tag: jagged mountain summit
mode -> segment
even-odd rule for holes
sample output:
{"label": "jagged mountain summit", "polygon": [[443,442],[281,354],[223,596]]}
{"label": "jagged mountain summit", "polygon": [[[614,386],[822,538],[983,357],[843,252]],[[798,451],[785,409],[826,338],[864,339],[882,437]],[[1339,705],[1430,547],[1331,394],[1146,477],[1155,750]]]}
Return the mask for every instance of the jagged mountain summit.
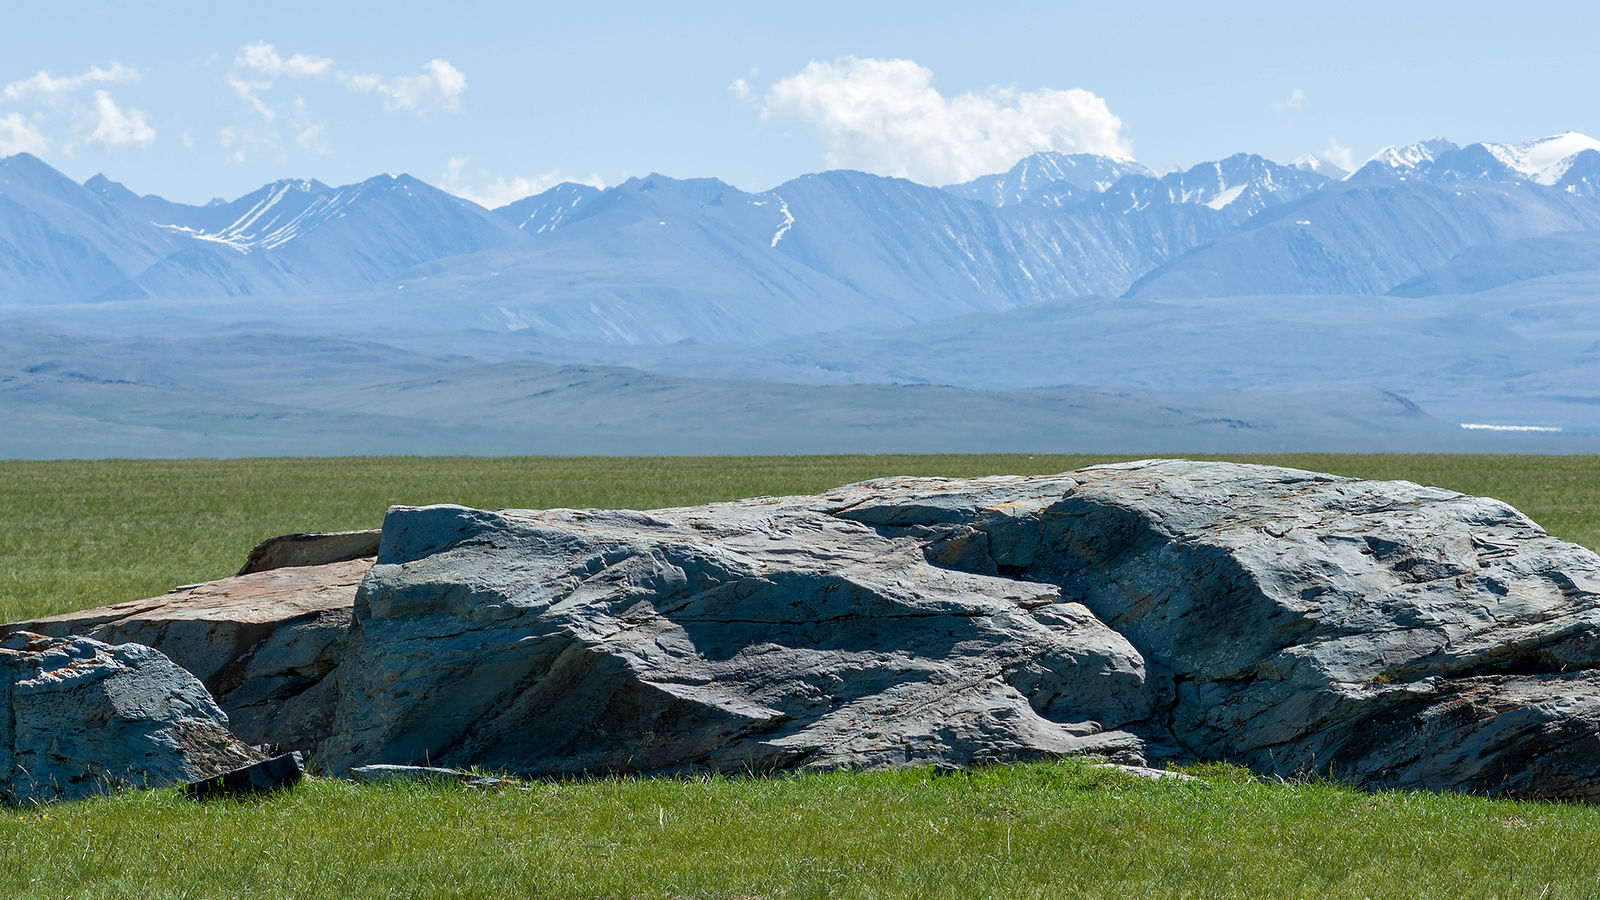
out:
{"label": "jagged mountain summit", "polygon": [[1317,154],[1307,153],[1291,161],[1289,167],[1316,174],[1331,179],[1342,179],[1350,173],[1338,165]]}
{"label": "jagged mountain summit", "polygon": [[1594,268],[1592,248],[1600,237],[1600,140],[1571,132],[1517,144],[1459,144],[1439,138],[1383,149],[1350,174],[1313,155],[1285,166],[1248,153],[1158,175],[1135,161],[1087,154],[1034,153],[1005,172],[942,188],[844,170],[805,175],[763,192],[749,193],[715,179],[636,178],[607,189],[567,183],[491,212],[403,174],[334,187],[314,180],[281,180],[237,199],[190,206],[135,192],[101,174],[80,185],[26,153],[0,160],[0,306],[31,307],[92,302],[337,297],[351,310],[401,306],[433,328],[523,331],[566,339],[629,343],[748,342],[869,324],[905,324],[1079,296],[1200,297],[1274,294],[1461,292]]}
{"label": "jagged mountain summit", "polygon": [[1090,193],[1102,193],[1126,175],[1150,175],[1149,170],[1134,160],[1083,153],[1070,154],[1046,151],[1028,155],[1007,172],[983,176],[968,182],[948,186],[944,189],[956,195],[980,200],[997,207],[1033,199],[1043,189],[1050,188],[1058,192],[1067,187]]}

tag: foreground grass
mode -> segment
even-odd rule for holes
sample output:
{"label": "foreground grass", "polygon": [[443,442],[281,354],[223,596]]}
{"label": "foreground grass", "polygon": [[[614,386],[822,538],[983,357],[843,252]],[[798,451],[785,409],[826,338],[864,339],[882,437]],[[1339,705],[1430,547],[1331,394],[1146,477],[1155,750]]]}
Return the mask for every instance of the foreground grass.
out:
{"label": "foreground grass", "polygon": [[927,770],[751,779],[578,781],[491,794],[445,785],[361,787],[321,779],[265,800],[200,804],[165,791],[6,814],[0,824],[0,897],[327,897],[1171,897],[1572,898],[1600,896],[1600,809],[1418,794],[1366,794],[1325,784],[1278,785],[1216,777],[1188,784],[1150,783],[1065,760],[937,777]]}
{"label": "foreground grass", "polygon": [[[1054,473],[1109,459],[1098,456],[945,455],[748,458],[381,458],[0,462],[0,621],[12,621],[159,594],[176,585],[213,579],[236,572],[250,546],[267,537],[297,531],[375,528],[389,505],[453,502],[486,507],[660,507],[767,494],[811,493],[851,481],[894,474],[957,476]],[[1372,456],[1302,455],[1238,458],[1373,478],[1401,478],[1505,499],[1561,537],[1600,548],[1600,457]]]}

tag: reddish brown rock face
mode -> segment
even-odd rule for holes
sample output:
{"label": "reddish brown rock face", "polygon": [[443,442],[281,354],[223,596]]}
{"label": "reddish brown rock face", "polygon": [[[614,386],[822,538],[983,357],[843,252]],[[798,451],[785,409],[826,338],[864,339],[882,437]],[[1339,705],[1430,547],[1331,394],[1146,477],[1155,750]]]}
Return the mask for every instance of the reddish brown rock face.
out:
{"label": "reddish brown rock face", "polygon": [[55,636],[84,635],[114,645],[137,643],[154,648],[200,679],[228,714],[235,733],[249,743],[295,748],[318,735],[306,733],[315,716],[303,708],[311,698],[300,699],[333,669],[343,651],[357,588],[373,561],[369,558],[313,566],[282,568],[208,582],[156,597],[5,626],[5,630],[22,630]]}

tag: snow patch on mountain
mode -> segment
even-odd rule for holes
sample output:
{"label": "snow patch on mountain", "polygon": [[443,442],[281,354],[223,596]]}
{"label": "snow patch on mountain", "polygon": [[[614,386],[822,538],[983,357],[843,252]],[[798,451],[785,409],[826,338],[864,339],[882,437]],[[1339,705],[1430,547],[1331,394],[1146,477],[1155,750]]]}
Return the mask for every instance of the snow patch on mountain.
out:
{"label": "snow patch on mountain", "polygon": [[1289,167],[1335,180],[1344,178],[1349,173],[1338,165],[1316,154],[1307,153],[1290,162]]}
{"label": "snow patch on mountain", "polygon": [[1388,168],[1405,171],[1418,168],[1433,161],[1445,153],[1458,149],[1456,144],[1446,139],[1434,137],[1424,141],[1400,146],[1391,145],[1375,153],[1358,171],[1373,163],[1378,163]]}
{"label": "snow patch on mountain", "polygon": [[1600,141],[1578,132],[1567,132],[1518,144],[1501,144],[1485,143],[1484,147],[1511,170],[1538,184],[1554,185],[1561,181],[1578,154],[1586,150],[1600,150]]}

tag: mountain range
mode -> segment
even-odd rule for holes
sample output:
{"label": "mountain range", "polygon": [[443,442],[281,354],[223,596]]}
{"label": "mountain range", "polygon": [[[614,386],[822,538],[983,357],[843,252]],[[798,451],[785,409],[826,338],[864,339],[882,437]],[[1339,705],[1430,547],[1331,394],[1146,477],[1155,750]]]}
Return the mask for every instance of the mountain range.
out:
{"label": "mountain range", "polygon": [[310,452],[789,452],[860,449],[1584,449],[1600,441],[1600,141],[1570,132],[1520,144],[1424,142],[1386,148],[1349,172],[1315,155],[1282,165],[1250,153],[1161,173],[1130,159],[1045,152],[1027,156],[1008,171],[945,187],[843,170],[806,175],[754,194],[712,178],[635,177],[607,189],[567,183],[491,211],[402,174],[336,187],[313,180],[280,180],[238,199],[191,206],[137,193],[101,174],[79,184],[27,153],[0,160],[0,412],[13,424],[0,456]]}
{"label": "mountain range", "polygon": [[266,298],[420,292],[461,327],[532,331],[563,339],[632,343],[739,341],[1016,308],[1071,296],[1204,297],[1279,294],[1463,294],[1526,279],[1594,268],[1600,221],[1600,141],[1572,132],[1522,144],[1456,144],[1438,139],[1386,149],[1348,175],[1314,156],[1284,166],[1247,153],[1163,175],[1128,160],[1082,154],[1036,153],[1006,172],[943,188],[845,170],[806,175],[757,194],[712,179],[634,178],[607,190],[568,183],[491,211],[401,174],[334,188],[316,181],[277,181],[237,200],[192,206],[140,195],[101,175],[77,184],[26,153],[0,160],[0,304],[11,306],[239,297]]}

